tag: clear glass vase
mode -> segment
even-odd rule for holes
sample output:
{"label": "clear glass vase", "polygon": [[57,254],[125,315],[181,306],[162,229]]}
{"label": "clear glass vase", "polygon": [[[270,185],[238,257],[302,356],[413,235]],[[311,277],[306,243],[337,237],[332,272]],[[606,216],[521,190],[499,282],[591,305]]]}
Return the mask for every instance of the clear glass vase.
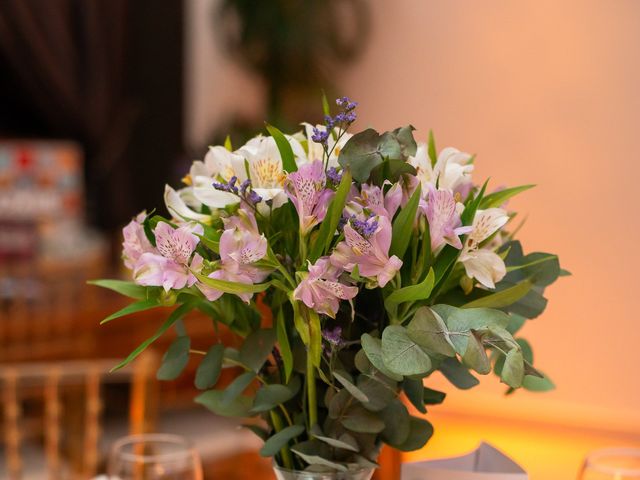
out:
{"label": "clear glass vase", "polygon": [[344,472],[335,472],[331,473],[290,470],[280,467],[274,464],[274,470],[277,480],[370,480],[375,470],[374,468],[364,468],[356,470]]}

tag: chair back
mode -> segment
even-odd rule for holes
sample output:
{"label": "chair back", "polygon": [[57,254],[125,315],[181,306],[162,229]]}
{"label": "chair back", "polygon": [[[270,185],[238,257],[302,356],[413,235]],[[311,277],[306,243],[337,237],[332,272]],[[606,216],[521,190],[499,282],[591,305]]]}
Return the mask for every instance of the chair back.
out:
{"label": "chair back", "polygon": [[[99,445],[102,433],[101,416],[104,404],[102,397],[105,383],[130,383],[128,411],[129,423],[128,433],[137,434],[153,431],[155,427],[157,387],[154,375],[157,364],[155,355],[150,352],[143,355],[130,367],[109,374],[109,370],[118,362],[112,360],[69,361],[50,363],[28,363],[0,365],[0,376],[3,410],[3,433],[5,474],[0,476],[12,480],[22,480],[26,475],[27,467],[33,467],[34,462],[41,463],[47,478],[53,480],[70,478],[89,479],[96,475],[101,459]],[[33,444],[41,444],[42,448],[35,451],[45,458],[34,458]],[[30,447],[31,455],[27,459],[25,453]]]}

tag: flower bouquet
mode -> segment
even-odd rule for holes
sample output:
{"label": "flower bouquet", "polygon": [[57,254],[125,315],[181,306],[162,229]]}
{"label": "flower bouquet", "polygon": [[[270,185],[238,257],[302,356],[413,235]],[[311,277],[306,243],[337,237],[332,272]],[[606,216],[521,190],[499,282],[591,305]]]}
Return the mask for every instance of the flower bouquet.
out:
{"label": "flower bouquet", "polygon": [[[123,260],[132,273],[132,281],[102,280],[93,282],[136,300],[104,321],[159,307],[175,307],[158,331],[118,366],[125,366],[173,325],[178,335],[164,356],[157,378],[172,379],[179,375],[191,357],[200,356],[194,386],[204,391],[195,400],[220,416],[262,418],[246,426],[265,440],[260,454],[272,457],[280,478],[295,478],[296,472],[328,478],[368,478],[383,443],[405,452],[423,447],[434,431],[427,419],[409,414],[408,403],[424,415],[425,405],[441,403],[446,394],[424,386],[424,380],[438,370],[457,388],[466,389],[479,383],[475,375],[493,372],[512,390],[520,387],[541,391],[554,386],[534,365],[530,345],[517,334],[527,319],[537,318],[546,306],[543,290],[564,273],[555,254],[524,253],[512,227],[514,215],[506,210],[507,201],[531,185],[494,190],[472,184],[474,157],[450,147],[437,153],[432,134],[426,144],[415,142],[412,125],[381,133],[370,128],[354,135],[347,131],[356,118],[356,103],[341,97],[334,116],[324,98],[324,125],[303,124],[301,131],[289,136],[267,124],[268,136],[258,135],[236,150],[229,141],[210,148],[203,161],[194,161],[181,189],[165,188],[166,217],[153,212],[140,214],[124,228]],[[211,317],[215,331],[226,327],[237,341],[225,346],[216,334],[208,351],[194,351],[180,319],[194,309]],[[224,388],[217,385],[222,367],[235,366],[240,374]]]}

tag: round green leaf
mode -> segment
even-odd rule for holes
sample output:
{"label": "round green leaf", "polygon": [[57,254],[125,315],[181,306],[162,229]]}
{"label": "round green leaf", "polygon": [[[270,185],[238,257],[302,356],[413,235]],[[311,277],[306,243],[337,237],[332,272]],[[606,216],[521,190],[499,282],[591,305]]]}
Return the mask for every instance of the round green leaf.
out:
{"label": "round green leaf", "polygon": [[391,371],[400,375],[422,375],[428,373],[432,367],[432,362],[426,351],[420,346],[410,337],[408,332],[403,326],[393,325],[387,327],[384,331],[382,337],[382,358],[385,366]]}
{"label": "round green leaf", "polygon": [[177,378],[185,367],[189,360],[190,338],[187,336],[178,336],[171,345],[163,357],[161,366],[157,372],[157,378],[160,380],[173,380]]}

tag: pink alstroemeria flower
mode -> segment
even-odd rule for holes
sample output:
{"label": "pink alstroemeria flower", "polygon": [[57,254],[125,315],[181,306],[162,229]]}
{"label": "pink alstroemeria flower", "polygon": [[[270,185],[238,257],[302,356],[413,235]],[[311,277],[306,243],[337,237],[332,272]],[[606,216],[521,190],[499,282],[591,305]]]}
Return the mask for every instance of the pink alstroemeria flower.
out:
{"label": "pink alstroemeria flower", "polygon": [[186,286],[192,286],[196,281],[196,277],[191,273],[190,268],[199,269],[202,264],[202,258],[197,253],[190,262],[192,255],[199,241],[198,235],[202,235],[203,227],[199,224],[186,224],[174,230],[167,222],[159,222],[154,231],[156,242],[156,251],[143,253],[135,264],[134,273],[134,279],[136,283],[146,286],[162,286],[167,292],[171,289],[180,289]]}
{"label": "pink alstroemeria flower", "polygon": [[[209,278],[241,283],[249,285],[262,282],[270,272],[262,268],[253,265],[267,254],[267,239],[259,233],[253,216],[243,212],[244,215],[233,217],[226,222],[226,228],[220,239],[220,268],[209,274]],[[196,285],[210,301],[217,300],[224,292],[200,282]],[[248,303],[254,294],[248,292],[237,295],[244,301]]]}
{"label": "pink alstroemeria flower", "polygon": [[402,261],[394,254],[390,259],[388,253],[391,243],[392,229],[390,220],[385,216],[378,216],[364,220],[350,219],[344,227],[345,240],[339,243],[330,258],[332,265],[350,272],[358,265],[359,276],[371,278],[376,280],[380,287],[384,287],[395,275],[402,265]]}
{"label": "pink alstroemeria flower", "polygon": [[[392,219],[400,205],[402,201],[403,195],[402,187],[399,183],[393,184],[384,194],[383,189],[375,185],[363,184],[361,187],[360,194],[354,198],[347,208],[350,212],[358,216],[364,208],[376,215],[381,215],[386,217]],[[387,180],[384,185],[392,185]]]}
{"label": "pink alstroemeria flower", "polygon": [[300,230],[304,235],[312,228],[323,220],[326,214],[329,202],[335,193],[330,189],[326,188],[326,177],[323,164],[317,160],[311,163],[300,166],[297,171],[289,174],[285,182],[285,192],[296,208],[300,221]]}
{"label": "pink alstroemeria flower", "polygon": [[340,272],[336,267],[332,265],[328,257],[322,257],[318,259],[314,265],[309,265],[309,272],[307,277],[303,279],[294,291],[294,298],[301,301],[308,307],[313,309],[318,313],[327,315],[333,318],[336,314],[341,300],[349,300],[355,297],[358,292],[358,287],[346,285],[338,281]]}
{"label": "pink alstroemeria flower", "polygon": [[137,262],[142,254],[149,252],[153,252],[154,248],[146,237],[142,223],[146,217],[146,212],[141,212],[139,215],[123,228],[123,254],[122,256],[125,266],[130,269],[134,269]]}
{"label": "pink alstroemeria flower", "polygon": [[461,226],[460,214],[457,210],[457,203],[453,194],[448,190],[436,190],[434,187],[430,186],[427,196],[427,202],[423,209],[428,221],[430,234],[432,251],[437,252],[444,244],[448,244],[457,249],[462,249],[462,244],[459,236],[470,232],[473,228],[469,226],[465,227]]}

